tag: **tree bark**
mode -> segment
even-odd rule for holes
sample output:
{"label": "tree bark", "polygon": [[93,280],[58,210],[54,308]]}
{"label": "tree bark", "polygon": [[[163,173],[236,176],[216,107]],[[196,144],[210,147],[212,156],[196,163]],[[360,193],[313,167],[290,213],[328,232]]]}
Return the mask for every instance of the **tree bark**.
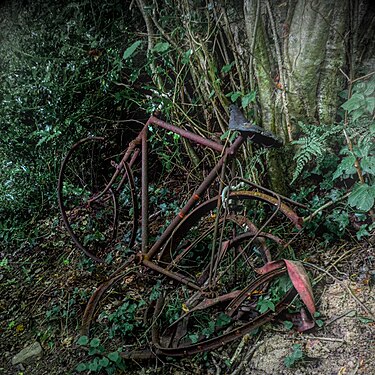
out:
{"label": "tree bark", "polygon": [[[337,119],[337,113],[340,103],[339,93],[345,88],[347,74],[352,78],[359,72],[365,74],[374,69],[375,42],[372,36],[375,32],[375,6],[368,0],[242,0],[219,0],[201,8],[201,3],[193,0],[179,0],[175,12],[176,25],[163,24],[162,19],[158,20],[157,28],[164,27],[162,34],[174,39],[173,45],[181,46],[181,54],[189,48],[192,52],[189,68],[194,90],[190,96],[195,100],[202,103],[205,113],[211,111],[222,132],[226,130],[226,108],[230,101],[224,98],[239,91],[243,97],[254,89],[257,93],[257,103],[246,108],[259,125],[283,138],[287,145],[287,151],[270,153],[268,160],[268,168],[272,187],[285,193],[292,174],[293,150],[288,143],[298,136],[298,121],[309,124],[333,124]],[[229,63],[233,64],[228,78],[220,76],[221,68]],[[180,40],[172,27],[183,26],[184,32]],[[206,129],[212,130],[212,120]]]}

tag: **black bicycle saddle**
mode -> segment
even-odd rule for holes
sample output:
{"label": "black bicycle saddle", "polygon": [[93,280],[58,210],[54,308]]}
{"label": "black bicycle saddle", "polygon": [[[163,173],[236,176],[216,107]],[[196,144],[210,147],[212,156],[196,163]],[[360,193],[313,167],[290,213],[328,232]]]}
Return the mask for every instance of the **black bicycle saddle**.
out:
{"label": "black bicycle saddle", "polygon": [[241,132],[246,134],[252,142],[259,144],[265,147],[281,147],[283,144],[282,140],[275,135],[271,132],[267,131],[251,122],[250,120],[246,119],[240,110],[236,105],[233,104],[229,106],[230,114],[229,129]]}

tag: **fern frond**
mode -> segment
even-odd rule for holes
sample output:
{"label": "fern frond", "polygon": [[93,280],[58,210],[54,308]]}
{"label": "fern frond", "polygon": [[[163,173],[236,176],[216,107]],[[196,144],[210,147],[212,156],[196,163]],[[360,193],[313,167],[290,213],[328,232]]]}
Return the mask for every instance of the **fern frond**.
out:
{"label": "fern frond", "polygon": [[304,134],[304,136],[297,140],[291,143],[300,147],[294,157],[296,161],[296,168],[293,174],[292,182],[293,184],[301,174],[305,166],[310,162],[319,158],[322,158],[328,150],[328,141],[335,135],[342,132],[342,128],[340,125],[336,126],[317,126],[307,125],[300,122],[299,126]]}

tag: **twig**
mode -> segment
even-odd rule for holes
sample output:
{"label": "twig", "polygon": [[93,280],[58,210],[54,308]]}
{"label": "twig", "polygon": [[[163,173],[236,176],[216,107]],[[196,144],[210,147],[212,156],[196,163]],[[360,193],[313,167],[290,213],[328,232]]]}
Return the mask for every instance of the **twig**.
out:
{"label": "twig", "polygon": [[231,359],[229,361],[231,367],[234,362],[235,362],[242,351],[245,344],[246,343],[247,343],[250,337],[250,335],[249,334],[245,334],[242,338],[240,343],[237,348]]}
{"label": "twig", "polygon": [[333,342],[344,342],[345,344],[346,340],[344,339],[339,338],[323,337],[307,335],[300,335],[298,336],[286,336],[286,338],[296,340],[294,339],[301,340],[308,340],[308,339],[324,341]]}
{"label": "twig", "polygon": [[[348,256],[353,250],[352,248],[344,253],[336,260],[328,266],[327,271],[328,271],[332,268],[342,260]],[[314,279],[314,285],[320,281],[324,276],[322,275]]]}
{"label": "twig", "polygon": [[249,361],[255,352],[264,341],[262,340],[261,340],[249,349],[245,357],[241,362],[237,368],[229,375],[232,375],[243,374],[243,368]]}
{"label": "twig", "polygon": [[309,221],[313,218],[320,212],[334,204],[348,197],[351,193],[352,192],[349,192],[347,193],[335,201],[332,200],[323,205],[317,209],[311,214],[308,216],[303,218],[304,223],[305,222]]}
{"label": "twig", "polygon": [[369,73],[365,75],[352,80],[349,77],[341,68],[339,68],[340,72],[344,75],[348,82],[350,82],[352,84],[358,81],[366,79],[370,77],[375,74],[375,71]]}
{"label": "twig", "polygon": [[375,71],[372,72],[367,74],[363,76],[357,78],[353,80],[352,79],[352,83],[354,83],[360,80],[366,79],[370,77],[375,74]]}
{"label": "twig", "polygon": [[356,313],[356,310],[352,309],[351,309],[342,314],[331,319],[327,322],[325,322],[324,327],[326,327],[336,321],[345,317],[349,315],[349,314]]}
{"label": "twig", "polygon": [[350,79],[348,75],[340,68],[339,67],[340,72],[344,75],[348,82],[350,82]]}

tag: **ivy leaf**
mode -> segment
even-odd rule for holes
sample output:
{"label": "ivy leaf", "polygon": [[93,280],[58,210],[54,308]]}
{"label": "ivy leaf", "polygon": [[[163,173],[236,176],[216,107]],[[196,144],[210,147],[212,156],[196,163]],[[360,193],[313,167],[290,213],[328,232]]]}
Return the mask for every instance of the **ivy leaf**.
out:
{"label": "ivy leaf", "polygon": [[366,212],[370,210],[374,205],[375,191],[374,186],[370,186],[366,184],[357,184],[351,193],[348,199],[348,202],[350,206]]}
{"label": "ivy leaf", "polygon": [[283,322],[284,326],[287,330],[289,330],[293,328],[293,323],[290,321],[287,320]]}
{"label": "ivy leaf", "polygon": [[244,96],[243,95],[242,102],[242,108],[246,108],[247,107],[249,103],[254,102],[256,97],[256,91],[252,91],[250,92]]}
{"label": "ivy leaf", "polygon": [[338,94],[341,98],[346,99],[348,98],[348,90],[344,90],[342,91]]}
{"label": "ivy leaf", "polygon": [[263,299],[258,302],[258,309],[261,314],[265,313],[266,311],[270,309],[271,311],[275,311],[275,304],[271,301],[267,299]]}
{"label": "ivy leaf", "polygon": [[196,334],[193,334],[189,335],[189,338],[193,344],[198,342],[199,338],[200,337]]}
{"label": "ivy leaf", "polygon": [[190,60],[190,57],[193,53],[193,51],[194,50],[190,49],[184,53],[181,61],[183,65],[184,64],[188,64]]}
{"label": "ivy leaf", "polygon": [[229,323],[231,322],[231,318],[227,315],[224,313],[219,313],[221,314],[217,317],[216,324],[217,327],[223,327]]}
{"label": "ivy leaf", "polygon": [[343,104],[340,106],[345,110],[349,112],[349,113],[356,109],[360,108],[363,104],[364,100],[365,99],[363,95],[358,93],[356,93],[352,95],[352,97]]}
{"label": "ivy leaf", "polygon": [[86,336],[82,336],[78,339],[77,344],[80,345],[87,345],[89,341],[88,337]]}
{"label": "ivy leaf", "polygon": [[108,354],[108,358],[113,362],[117,362],[119,360],[120,356],[118,352],[116,350],[115,352],[111,352]]}
{"label": "ivy leaf", "polygon": [[231,63],[223,66],[221,70],[222,73],[227,73],[232,69],[234,62]]}
{"label": "ivy leaf", "polygon": [[284,358],[284,364],[289,368],[294,366],[296,362],[302,359],[303,358],[303,354],[301,345],[299,344],[294,344],[292,347],[293,351],[290,355]]}
{"label": "ivy leaf", "polygon": [[103,367],[107,367],[109,364],[109,359],[105,357],[104,356],[101,360],[100,358],[99,364]]}
{"label": "ivy leaf", "polygon": [[363,225],[359,228],[359,229],[356,234],[357,239],[360,240],[361,240],[363,236],[364,237],[369,236],[370,234],[367,229],[367,224]]}
{"label": "ivy leaf", "polygon": [[82,372],[86,370],[87,368],[86,364],[85,363],[81,363],[76,366],[76,371],[78,372]]}
{"label": "ivy leaf", "polygon": [[332,177],[334,179],[338,179],[336,178],[340,177],[345,174],[348,175],[354,174],[356,171],[354,164],[356,159],[354,155],[350,155],[348,156],[343,158],[341,162],[338,166]]}
{"label": "ivy leaf", "polygon": [[165,52],[170,48],[170,44],[167,42],[160,42],[158,43],[154,46],[153,51],[161,53],[161,52]]}
{"label": "ivy leaf", "polygon": [[97,359],[93,361],[88,364],[88,369],[91,371],[96,372],[99,368],[99,364],[97,360]]}
{"label": "ivy leaf", "polygon": [[226,139],[229,135],[231,131],[229,128],[228,130],[223,133],[220,137],[220,140],[222,140]]}
{"label": "ivy leaf", "polygon": [[365,114],[365,110],[364,112],[363,108],[358,108],[360,109],[357,109],[351,112],[351,118],[353,122],[357,121],[361,116]]}
{"label": "ivy leaf", "polygon": [[129,47],[124,51],[123,58],[125,60],[130,58],[134,53],[141,43],[141,41],[139,40],[135,42]]}
{"label": "ivy leaf", "polygon": [[235,92],[231,92],[233,93],[227,94],[229,95],[232,102],[233,103],[241,96],[241,92],[237,91]]}
{"label": "ivy leaf", "polygon": [[100,339],[96,338],[93,338],[90,342],[90,347],[95,348],[97,348],[100,344]]}
{"label": "ivy leaf", "polygon": [[374,319],[368,318],[369,317],[358,316],[358,319],[360,322],[365,324],[374,323]]}
{"label": "ivy leaf", "polygon": [[366,157],[362,159],[360,163],[363,173],[367,173],[375,175],[375,156],[369,156],[371,157]]}

